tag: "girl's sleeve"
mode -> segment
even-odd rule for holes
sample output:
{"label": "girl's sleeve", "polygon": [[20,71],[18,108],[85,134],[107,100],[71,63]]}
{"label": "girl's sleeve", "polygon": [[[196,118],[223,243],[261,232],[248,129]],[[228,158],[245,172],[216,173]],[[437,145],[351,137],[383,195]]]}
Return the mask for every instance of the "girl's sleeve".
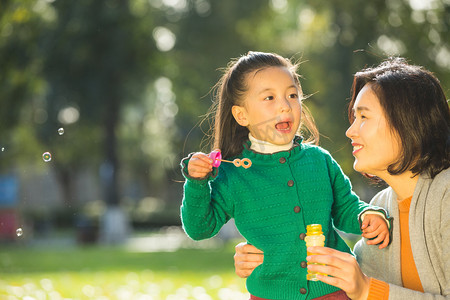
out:
{"label": "girl's sleeve", "polygon": [[333,192],[334,202],[332,208],[332,216],[335,227],[347,233],[361,234],[359,217],[361,214],[370,210],[382,211],[388,219],[387,212],[383,209],[366,203],[360,200],[358,196],[353,192],[350,180],[343,172],[341,168],[335,160],[328,153],[327,157],[326,155]]}
{"label": "girl's sleeve", "polygon": [[230,219],[230,210],[220,191],[214,191],[214,199],[212,195],[213,193],[211,182],[216,180],[221,181],[221,184],[225,185],[224,175],[218,178],[218,171],[215,167],[212,173],[208,178],[201,179],[197,179],[190,177],[187,171],[187,165],[191,155],[181,161],[182,172],[185,179],[182,203],[180,210],[183,228],[187,235],[194,240],[200,240],[210,238],[216,235],[224,224]]}

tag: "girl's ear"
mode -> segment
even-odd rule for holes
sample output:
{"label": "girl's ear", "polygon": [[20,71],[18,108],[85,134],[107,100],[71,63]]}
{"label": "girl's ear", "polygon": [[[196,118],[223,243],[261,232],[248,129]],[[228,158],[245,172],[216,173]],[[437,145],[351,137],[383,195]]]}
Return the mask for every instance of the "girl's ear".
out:
{"label": "girl's ear", "polygon": [[248,126],[248,121],[246,115],[246,110],[244,107],[235,105],[232,108],[232,114],[234,118],[238,124],[244,127]]}

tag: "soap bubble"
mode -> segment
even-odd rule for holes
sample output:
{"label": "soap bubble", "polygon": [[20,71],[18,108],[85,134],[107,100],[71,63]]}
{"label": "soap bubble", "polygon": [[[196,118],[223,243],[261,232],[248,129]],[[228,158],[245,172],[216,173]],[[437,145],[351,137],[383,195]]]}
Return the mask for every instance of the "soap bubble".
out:
{"label": "soap bubble", "polygon": [[64,127],[63,129],[62,127],[58,129],[58,133],[59,135],[63,135],[64,133]]}
{"label": "soap bubble", "polygon": [[52,157],[51,158],[51,154],[50,152],[47,152],[43,153],[42,157],[45,162],[47,162],[51,161]]}
{"label": "soap bubble", "polygon": [[19,237],[23,235],[23,229],[22,228],[18,228],[16,231],[16,235]]}
{"label": "soap bubble", "polygon": [[2,152],[6,150],[5,149],[3,146],[1,149]]}

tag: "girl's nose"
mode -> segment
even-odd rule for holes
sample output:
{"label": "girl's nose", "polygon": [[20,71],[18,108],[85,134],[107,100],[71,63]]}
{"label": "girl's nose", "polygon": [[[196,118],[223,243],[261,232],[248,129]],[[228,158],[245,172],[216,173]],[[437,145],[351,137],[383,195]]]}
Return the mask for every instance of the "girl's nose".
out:
{"label": "girl's nose", "polygon": [[289,112],[291,109],[291,105],[288,99],[283,98],[280,102],[281,102],[280,104],[280,108],[282,112]]}

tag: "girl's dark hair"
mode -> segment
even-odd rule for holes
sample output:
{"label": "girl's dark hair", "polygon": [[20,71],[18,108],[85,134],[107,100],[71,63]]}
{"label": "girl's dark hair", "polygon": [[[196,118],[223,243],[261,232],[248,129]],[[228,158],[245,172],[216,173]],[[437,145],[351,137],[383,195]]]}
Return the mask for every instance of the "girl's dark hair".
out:
{"label": "girl's dark hair", "polygon": [[352,89],[352,97],[349,104],[348,115],[351,124],[354,119],[353,106],[359,92],[366,84],[370,83],[372,89],[377,96],[384,111],[392,132],[399,136],[402,148],[402,155],[386,169],[393,175],[400,174],[406,171],[410,171],[415,175],[424,173],[433,178],[439,173],[450,166],[450,109],[439,81],[431,72],[419,66],[410,65],[402,58],[388,58],[377,67],[365,69],[355,74]]}
{"label": "girl's dark hair", "polygon": [[[214,115],[214,125],[211,145],[213,149],[220,149],[224,158],[236,156],[242,152],[244,142],[248,140],[248,129],[238,124],[235,120],[232,114],[232,107],[235,105],[243,106],[244,95],[248,91],[247,76],[253,72],[270,67],[284,67],[288,69],[298,86],[299,91],[301,91],[299,76],[296,72],[298,65],[294,65],[290,60],[273,53],[254,52],[250,51],[248,54],[230,62],[223,75],[215,87],[216,91],[214,103],[211,108],[210,113]],[[306,142],[311,143],[318,143],[319,135],[313,119],[307,108],[303,104],[302,115],[302,125],[309,131],[310,137]]]}

